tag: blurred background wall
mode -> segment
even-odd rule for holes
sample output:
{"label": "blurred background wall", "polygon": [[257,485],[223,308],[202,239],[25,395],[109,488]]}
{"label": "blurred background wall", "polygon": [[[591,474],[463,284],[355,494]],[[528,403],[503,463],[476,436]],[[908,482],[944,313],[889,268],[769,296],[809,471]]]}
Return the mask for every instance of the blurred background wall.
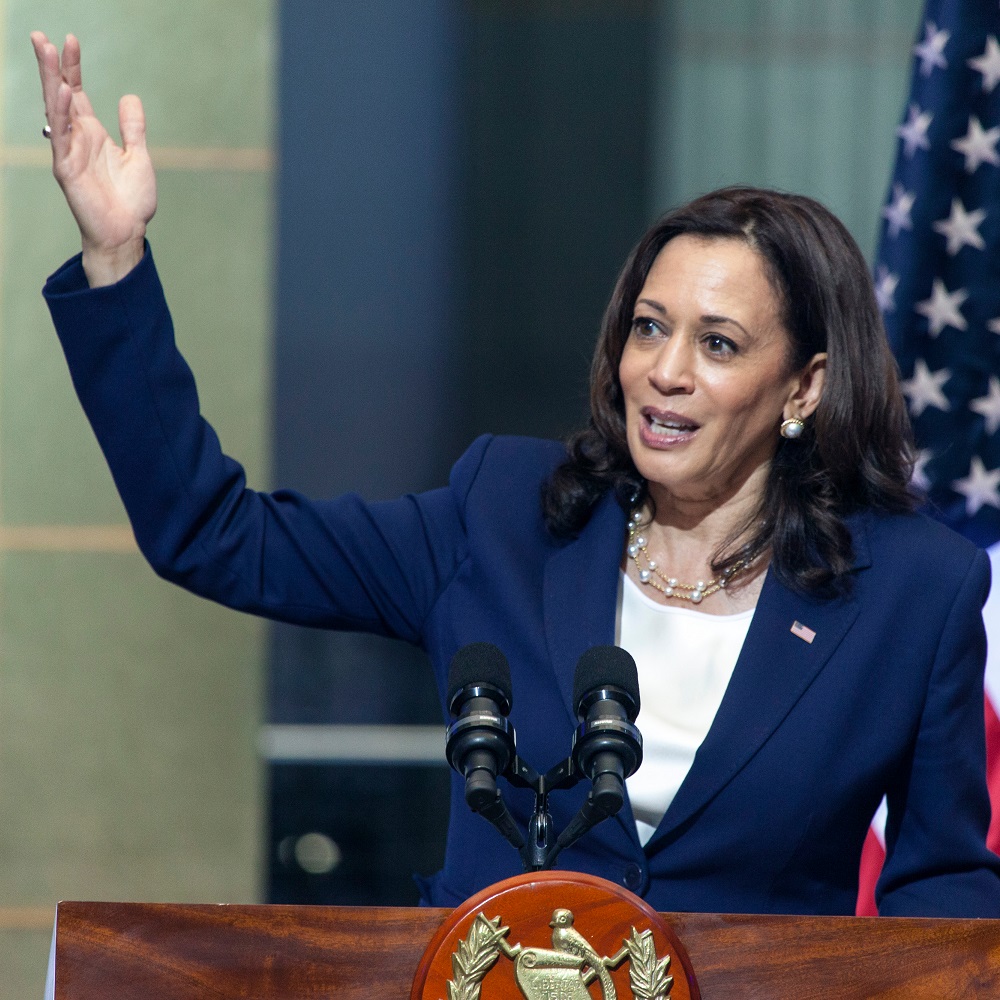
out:
{"label": "blurred background wall", "polygon": [[117,96],[130,90],[144,97],[160,184],[160,209],[149,234],[186,353],[198,377],[205,411],[257,487],[281,484],[320,494],[354,488],[373,498],[440,484],[458,453],[481,431],[563,435],[583,418],[587,364],[602,310],[624,256],[650,220],[668,206],[725,183],[758,183],[811,193],[835,209],[870,254],[891,165],[921,4],[916,0],[442,0],[179,0],[176,4],[0,0],[0,838],[0,999],[39,991],[55,902],[60,898],[232,901],[412,902],[410,871],[436,868],[445,813],[439,706],[417,653],[386,641],[270,626],[205,604],[159,582],[140,560],[97,448],[78,410],[38,287],[76,247],[74,228],[51,177],[29,29],[82,37],[85,82],[100,116],[113,125]]}
{"label": "blurred background wall", "polygon": [[[896,140],[918,10],[917,3],[809,2],[504,2],[441,0],[415,5],[402,0],[327,5],[289,0],[280,5],[281,60],[279,77],[274,468],[276,481],[322,495],[354,488],[374,498],[443,483],[453,460],[479,432],[564,436],[585,417],[587,367],[602,312],[623,259],[647,224],[665,208],[720,185],[743,182],[783,187],[820,197],[845,219],[866,251],[871,252]],[[271,629],[268,712],[270,764],[268,884],[272,901],[415,902],[410,873],[437,869],[446,805],[439,706],[420,656],[404,646],[364,636],[325,634],[284,626]]]}

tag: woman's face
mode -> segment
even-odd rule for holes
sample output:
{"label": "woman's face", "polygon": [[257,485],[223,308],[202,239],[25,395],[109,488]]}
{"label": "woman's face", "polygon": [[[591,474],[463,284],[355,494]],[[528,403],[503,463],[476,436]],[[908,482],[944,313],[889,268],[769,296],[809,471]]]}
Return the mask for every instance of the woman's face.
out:
{"label": "woman's face", "polygon": [[789,370],[790,338],[782,324],[779,301],[766,275],[762,258],[743,241],[681,235],[668,242],[656,258],[635,304],[633,325],[620,361],[619,374],[624,396],[628,445],[635,465],[656,498],[721,503],[738,496],[760,499],[783,419],[812,414],[822,389],[824,355],[818,355],[801,371]]}

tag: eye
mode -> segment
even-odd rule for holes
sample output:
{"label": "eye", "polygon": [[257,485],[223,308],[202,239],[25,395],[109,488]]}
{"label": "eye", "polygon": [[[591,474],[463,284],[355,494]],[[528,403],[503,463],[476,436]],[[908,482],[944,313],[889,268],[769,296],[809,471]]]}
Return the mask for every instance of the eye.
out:
{"label": "eye", "polygon": [[703,342],[709,353],[713,355],[722,357],[734,355],[737,351],[735,344],[727,338],[716,333],[709,333],[704,337]]}
{"label": "eye", "polygon": [[639,338],[649,338],[661,335],[664,331],[657,321],[651,318],[642,316],[638,316],[633,319],[631,326],[631,332]]}

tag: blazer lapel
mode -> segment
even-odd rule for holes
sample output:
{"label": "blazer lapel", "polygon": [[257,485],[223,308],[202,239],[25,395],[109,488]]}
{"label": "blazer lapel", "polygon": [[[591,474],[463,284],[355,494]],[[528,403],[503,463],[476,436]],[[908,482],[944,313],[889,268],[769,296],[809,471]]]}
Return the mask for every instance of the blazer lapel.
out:
{"label": "blazer lapel", "polygon": [[[857,617],[861,606],[851,597],[823,602],[807,600],[784,587],[768,572],[747,637],[715,719],[687,775],[648,846],[652,846],[678,828],[709,802],[747,763],[781,723],[835,651]],[[851,523],[854,537],[855,571],[869,565],[867,533],[859,520]],[[796,622],[810,631],[800,634],[791,632]]]}
{"label": "blazer lapel", "polygon": [[[543,597],[546,637],[550,656],[569,717],[576,727],[576,716],[573,695],[576,664],[580,656],[592,646],[614,644],[620,567],[626,536],[626,516],[610,492],[600,503],[580,536],[555,552],[545,566]],[[635,849],[639,848],[638,834],[627,794],[624,807],[614,818],[616,824],[601,823],[594,832],[598,837],[609,838],[620,849],[612,830],[617,829]]]}
{"label": "blazer lapel", "polygon": [[614,643],[619,569],[624,547],[626,517],[610,492],[599,504],[587,525],[578,537],[556,550],[546,563],[543,587],[545,632],[550,657],[567,710],[575,726],[576,720],[573,692],[575,669],[579,657],[592,646]]}

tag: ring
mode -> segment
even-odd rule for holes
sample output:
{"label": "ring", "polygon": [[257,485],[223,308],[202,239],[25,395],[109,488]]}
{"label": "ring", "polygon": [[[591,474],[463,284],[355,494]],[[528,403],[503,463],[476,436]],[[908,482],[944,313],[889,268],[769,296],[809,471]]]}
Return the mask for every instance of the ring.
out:
{"label": "ring", "polygon": [[45,125],[42,130],[43,137],[47,139],[51,139],[52,133],[51,127],[49,125]]}

